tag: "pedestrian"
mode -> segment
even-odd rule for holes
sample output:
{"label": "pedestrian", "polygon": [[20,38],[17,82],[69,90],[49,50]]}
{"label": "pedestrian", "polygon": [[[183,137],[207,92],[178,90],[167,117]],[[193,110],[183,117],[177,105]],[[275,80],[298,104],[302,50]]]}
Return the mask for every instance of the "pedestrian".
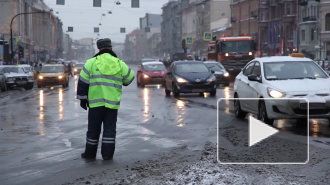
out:
{"label": "pedestrian", "polygon": [[116,126],[118,110],[120,108],[120,104],[122,92],[122,86],[128,86],[134,79],[134,71],[129,68],[122,60],[118,59],[116,54],[112,50],[111,40],[108,38],[97,40],[97,45],[99,52],[92,58],[86,61],[82,71],[80,73],[77,90],[77,97],[80,101],[80,105],[83,109],[88,110],[88,127],[85,152],[81,154],[81,157],[85,159],[95,159],[97,152],[102,123],[103,123],[103,131],[101,151],[102,157],[105,160],[112,160],[115,150]]}
{"label": "pedestrian", "polygon": [[69,76],[73,77],[72,72],[72,66],[71,61],[68,65],[68,72]]}

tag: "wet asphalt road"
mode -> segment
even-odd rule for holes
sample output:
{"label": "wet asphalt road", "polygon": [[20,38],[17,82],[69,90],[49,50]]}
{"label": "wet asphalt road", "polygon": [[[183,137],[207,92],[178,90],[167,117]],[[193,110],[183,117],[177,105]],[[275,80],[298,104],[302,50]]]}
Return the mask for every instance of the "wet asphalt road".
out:
{"label": "wet asphalt road", "polygon": [[[229,98],[233,97],[232,87],[219,87],[216,97],[210,97],[206,93],[202,98],[198,94],[184,95],[177,99],[172,96],[166,98],[164,89],[158,86],[148,86],[143,89],[136,87],[136,81],[123,89],[123,96],[117,124],[117,134],[115,160],[107,162],[103,161],[99,153],[96,162],[86,162],[79,157],[85,147],[85,134],[87,130],[87,112],[79,107],[79,102],[75,98],[77,79],[71,78],[69,89],[60,86],[39,89],[35,87],[32,91],[16,90],[0,93],[0,165],[0,178],[1,184],[60,184],[84,176],[100,172],[111,167],[123,167],[136,161],[146,159],[153,154],[168,151],[172,148],[180,146],[187,146],[191,149],[201,149],[207,141],[217,142],[217,99],[222,98]],[[312,120],[309,131],[312,137],[330,137],[330,130],[327,120]],[[274,126],[291,135],[298,135],[304,132],[303,128],[296,127],[294,121],[286,120],[275,122]],[[233,121],[233,114],[230,105],[224,104],[220,108],[220,115],[226,119]],[[246,127],[242,121],[238,121],[237,127]],[[138,66],[131,66],[135,71]]]}

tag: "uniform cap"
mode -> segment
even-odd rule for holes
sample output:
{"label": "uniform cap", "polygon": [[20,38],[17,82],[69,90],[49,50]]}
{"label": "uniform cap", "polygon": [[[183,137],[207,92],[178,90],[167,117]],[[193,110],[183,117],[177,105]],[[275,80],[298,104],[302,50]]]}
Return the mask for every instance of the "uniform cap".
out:
{"label": "uniform cap", "polygon": [[112,47],[111,40],[108,38],[103,38],[105,39],[101,39],[97,40],[97,48],[100,49],[110,47]]}

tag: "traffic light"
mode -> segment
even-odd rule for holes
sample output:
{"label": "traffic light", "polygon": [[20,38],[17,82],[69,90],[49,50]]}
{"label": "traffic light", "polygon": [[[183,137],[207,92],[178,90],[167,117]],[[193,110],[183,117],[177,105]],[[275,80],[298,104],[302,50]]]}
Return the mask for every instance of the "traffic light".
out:
{"label": "traffic light", "polygon": [[102,6],[101,3],[102,5],[101,0],[93,0],[93,7],[102,7]]}
{"label": "traffic light", "polygon": [[21,46],[18,47],[18,52],[19,58],[24,58],[24,48]]}
{"label": "traffic light", "polygon": [[56,5],[65,5],[65,0],[56,0]]}
{"label": "traffic light", "polygon": [[139,8],[139,3],[140,5],[139,1],[140,0],[131,0],[131,8]]}

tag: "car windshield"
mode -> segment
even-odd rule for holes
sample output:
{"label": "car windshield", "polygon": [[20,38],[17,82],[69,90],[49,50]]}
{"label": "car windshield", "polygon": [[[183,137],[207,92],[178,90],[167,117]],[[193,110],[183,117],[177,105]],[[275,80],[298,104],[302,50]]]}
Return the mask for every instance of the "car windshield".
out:
{"label": "car windshield", "polygon": [[176,73],[200,73],[209,72],[209,69],[204,65],[206,64],[197,63],[193,64],[195,63],[188,63],[186,64],[179,64],[175,66],[175,69]]}
{"label": "car windshield", "polygon": [[4,67],[3,70],[4,73],[25,73],[22,68],[18,67]]}
{"label": "car windshield", "polygon": [[32,72],[32,68],[30,67],[23,67],[24,72],[28,73],[31,72]]}
{"label": "car windshield", "polygon": [[44,66],[43,68],[42,66],[41,72],[44,73],[58,73],[63,72],[63,67],[57,66]]}
{"label": "car windshield", "polygon": [[221,71],[225,68],[220,64],[216,63],[205,63],[205,64],[210,70],[217,71]]}
{"label": "car windshield", "polygon": [[222,53],[244,53],[248,52],[253,51],[253,41],[247,40],[245,41],[231,41],[221,42],[222,44]]}
{"label": "car windshield", "polygon": [[315,63],[311,61],[292,61],[288,62],[276,62],[264,63],[264,75],[267,80],[279,80],[298,79],[309,79],[324,78],[328,78],[328,77],[320,67]]}
{"label": "car windshield", "polygon": [[156,60],[152,59],[143,59],[140,61],[145,62],[152,62]]}
{"label": "car windshield", "polygon": [[145,71],[164,71],[165,70],[165,66],[160,64],[153,64],[155,65],[148,64],[150,65],[145,65],[143,66]]}

